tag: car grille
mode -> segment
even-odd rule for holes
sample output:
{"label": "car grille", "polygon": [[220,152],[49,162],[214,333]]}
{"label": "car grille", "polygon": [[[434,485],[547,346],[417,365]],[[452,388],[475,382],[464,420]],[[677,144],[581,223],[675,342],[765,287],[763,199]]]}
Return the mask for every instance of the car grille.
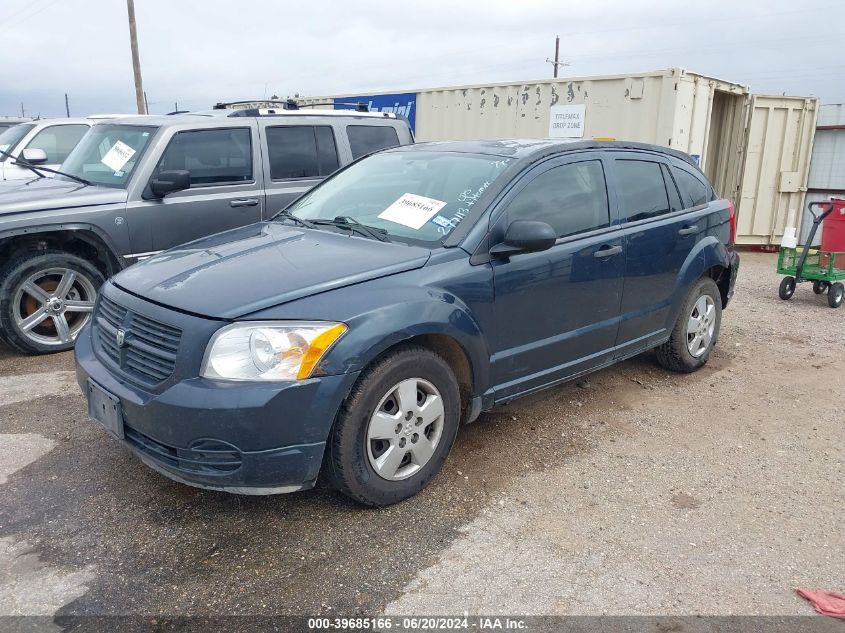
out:
{"label": "car grille", "polygon": [[230,473],[238,469],[242,464],[242,457],[240,451],[235,447],[219,440],[207,439],[202,439],[194,441],[189,448],[185,449],[173,447],[156,440],[127,425],[124,429],[126,441],[137,450],[155,460],[173,469],[188,473],[197,473],[209,475],[221,475]]}
{"label": "car grille", "polygon": [[[175,368],[176,357],[182,333],[180,329],[161,323],[131,311],[121,306],[101,295],[93,323],[97,331],[97,344],[103,355],[107,358],[127,376],[137,382],[147,386],[154,386],[171,376]],[[118,344],[118,330],[126,332],[122,346]]]}

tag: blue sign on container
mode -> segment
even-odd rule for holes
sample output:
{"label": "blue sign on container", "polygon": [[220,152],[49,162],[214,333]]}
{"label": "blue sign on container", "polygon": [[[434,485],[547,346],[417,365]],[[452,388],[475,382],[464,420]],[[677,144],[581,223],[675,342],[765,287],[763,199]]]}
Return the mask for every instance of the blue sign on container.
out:
{"label": "blue sign on container", "polygon": [[365,103],[371,112],[391,112],[406,117],[409,121],[411,129],[415,131],[416,97],[416,93],[399,93],[395,94],[358,96],[334,98],[334,109],[355,109],[358,103]]}

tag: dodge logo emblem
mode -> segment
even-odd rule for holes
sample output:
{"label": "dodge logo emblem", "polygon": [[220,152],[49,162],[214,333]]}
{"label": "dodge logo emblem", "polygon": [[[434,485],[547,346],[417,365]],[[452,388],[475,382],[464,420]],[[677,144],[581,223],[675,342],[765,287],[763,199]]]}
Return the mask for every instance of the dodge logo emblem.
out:
{"label": "dodge logo emblem", "polygon": [[116,337],[115,338],[117,347],[124,347],[126,334],[125,329],[119,328],[116,333]]}

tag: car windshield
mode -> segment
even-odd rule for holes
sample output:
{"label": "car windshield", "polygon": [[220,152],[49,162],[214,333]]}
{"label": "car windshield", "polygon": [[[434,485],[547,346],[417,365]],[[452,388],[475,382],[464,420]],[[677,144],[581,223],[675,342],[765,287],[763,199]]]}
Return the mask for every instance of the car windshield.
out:
{"label": "car windshield", "polygon": [[352,224],[358,223],[383,231],[392,239],[409,242],[439,243],[459,225],[480,196],[503,171],[510,159],[497,156],[444,152],[416,151],[396,151],[373,155],[349,167],[302,197],[285,210],[291,215],[309,221],[344,218]]}
{"label": "car windshield", "polygon": [[[25,135],[35,127],[33,124],[19,124],[8,128],[0,134],[0,150],[7,152],[12,152]],[[8,157],[0,154],[0,162],[4,162]]]}
{"label": "car windshield", "polygon": [[96,185],[118,188],[125,188],[141,155],[157,128],[148,126],[99,124],[92,127],[68,156],[61,168],[63,172],[86,180]]}

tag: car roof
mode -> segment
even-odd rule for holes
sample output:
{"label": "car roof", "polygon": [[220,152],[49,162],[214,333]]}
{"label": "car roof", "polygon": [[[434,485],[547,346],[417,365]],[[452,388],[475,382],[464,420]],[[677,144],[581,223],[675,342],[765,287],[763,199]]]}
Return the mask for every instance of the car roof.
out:
{"label": "car roof", "polygon": [[437,141],[420,143],[394,148],[387,151],[438,151],[470,153],[520,159],[534,159],[547,155],[569,151],[576,151],[588,149],[624,149],[654,152],[675,157],[695,166],[690,156],[680,151],[652,144],[624,141],[612,141],[569,139],[490,139],[487,140]]}

